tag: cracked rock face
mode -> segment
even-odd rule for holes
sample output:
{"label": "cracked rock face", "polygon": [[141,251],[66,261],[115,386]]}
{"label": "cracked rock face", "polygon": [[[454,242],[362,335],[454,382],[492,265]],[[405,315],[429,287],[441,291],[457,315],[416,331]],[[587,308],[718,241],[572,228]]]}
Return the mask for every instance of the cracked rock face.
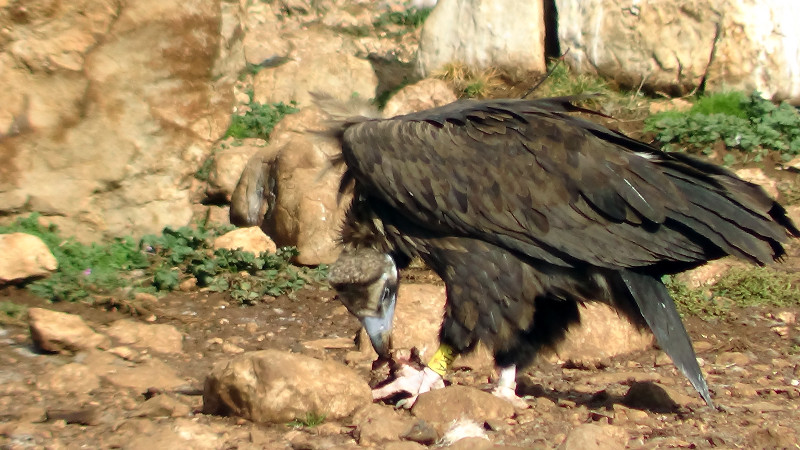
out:
{"label": "cracked rock face", "polygon": [[191,175],[210,149],[210,145],[226,130],[233,98],[231,85],[243,61],[237,63],[235,27],[219,27],[226,14],[235,17],[235,12],[222,7],[220,0],[203,0],[189,5],[176,0],[150,0],[125,3],[109,0],[81,0],[73,2],[37,1],[7,2],[0,9],[0,27],[8,31],[0,40],[0,102],[4,105],[0,114],[0,213],[13,214],[38,211],[61,227],[62,231],[88,241],[107,235],[140,234],[159,231],[166,225],[182,226],[191,219]]}
{"label": "cracked rock face", "polygon": [[767,1],[747,0],[707,0],[696,2],[653,2],[590,0],[557,0],[559,44],[562,52],[566,52],[565,60],[575,71],[598,74],[627,87],[678,96],[688,95],[704,84],[707,93],[734,90],[759,91],[766,97],[777,101],[784,100],[797,104],[800,100],[800,73],[795,63],[800,56],[793,3],[776,0]]}

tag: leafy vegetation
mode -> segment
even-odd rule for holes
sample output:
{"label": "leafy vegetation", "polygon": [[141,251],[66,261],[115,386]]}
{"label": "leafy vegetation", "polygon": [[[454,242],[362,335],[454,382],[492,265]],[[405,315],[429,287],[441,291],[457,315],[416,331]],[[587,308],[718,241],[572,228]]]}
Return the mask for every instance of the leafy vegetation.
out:
{"label": "leafy vegetation", "polygon": [[19,305],[10,301],[0,301],[0,324],[6,324],[10,323],[14,324],[18,324],[22,323],[23,318],[26,314],[27,310],[26,306]]}
{"label": "leafy vegetation", "polygon": [[285,116],[299,111],[294,102],[287,105],[283,103],[275,103],[271,105],[266,105],[256,102],[251,101],[248,105],[249,109],[245,114],[233,116],[229,129],[226,132],[225,137],[232,137],[237,139],[252,138],[260,138],[268,140],[272,131],[277,123]]}
{"label": "leafy vegetation", "polygon": [[389,11],[382,14],[373,22],[373,26],[379,30],[385,30],[391,25],[405,27],[411,29],[419,28],[425,21],[433,9],[427,8],[419,9],[412,7],[404,11]]}
{"label": "leafy vegetation", "polygon": [[663,280],[676,302],[679,312],[684,315],[694,315],[702,317],[724,317],[732,307],[765,306],[787,307],[800,305],[800,279],[795,275],[767,267],[735,267],[726,272],[714,285],[704,289],[693,289],[669,276],[665,276]]}
{"label": "leafy vegetation", "polygon": [[314,412],[308,412],[305,417],[301,419],[299,418],[292,421],[287,424],[289,427],[296,428],[311,428],[319,425],[323,423],[326,417],[326,414],[318,414]]}
{"label": "leafy vegetation", "polygon": [[107,244],[82,244],[71,238],[61,238],[56,227],[40,225],[36,214],[6,227],[0,227],[0,233],[25,232],[40,237],[51,250],[59,263],[59,269],[47,278],[30,282],[27,286],[34,294],[53,301],[78,301],[102,295],[129,295],[135,292],[158,292],[176,290],[184,279],[195,278],[198,286],[214,291],[228,291],[233,298],[244,304],[256,302],[265,295],[277,296],[295,291],[307,284],[321,282],[327,275],[327,266],[311,269],[292,266],[289,261],[298,252],[291,247],[280,248],[275,254],[265,253],[257,255],[239,250],[213,249],[211,243],[214,238],[230,229],[225,227],[211,228],[205,226],[173,228],[166,227],[160,235],[147,235],[137,241],[130,237],[118,238]]}
{"label": "leafy vegetation", "polygon": [[[664,144],[665,150],[678,150],[697,151],[709,154],[714,143],[722,141],[728,149],[735,149],[749,154],[749,158],[757,162],[761,160],[767,151],[778,151],[787,161],[800,153],[800,115],[795,108],[787,103],[776,105],[764,99],[756,92],[748,96],[739,92],[728,92],[700,98],[689,111],[667,111],[653,115],[645,121],[646,130],[656,133],[656,140]],[[726,159],[726,163],[733,163],[737,157],[731,155]]]}

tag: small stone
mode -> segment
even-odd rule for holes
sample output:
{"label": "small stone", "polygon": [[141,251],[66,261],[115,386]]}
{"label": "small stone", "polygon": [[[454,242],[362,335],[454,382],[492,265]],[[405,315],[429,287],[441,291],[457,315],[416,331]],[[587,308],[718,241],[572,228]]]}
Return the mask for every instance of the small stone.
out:
{"label": "small stone", "polygon": [[393,441],[397,441],[403,433],[407,431],[412,425],[412,419],[400,414],[389,407],[376,404],[370,404],[356,412],[353,419],[353,423],[357,426],[356,435],[356,439],[361,446],[368,446],[379,445],[386,442]]}
{"label": "small stone", "polygon": [[125,346],[118,346],[112,348],[108,350],[108,352],[129,361],[137,359],[140,355],[138,353],[129,347]]}
{"label": "small stone", "polygon": [[789,325],[796,324],[797,316],[795,312],[787,311],[782,311],[774,315],[775,319],[785,323]]}
{"label": "small stone", "polygon": [[236,345],[226,341],[222,344],[221,348],[224,353],[231,354],[239,354],[244,353],[244,349]]}
{"label": "small stone", "polygon": [[755,388],[750,385],[738,382],[730,386],[728,389],[732,397],[748,398],[752,398],[757,396],[758,394]]}
{"label": "small stone", "polygon": [[138,292],[134,294],[134,300],[145,303],[149,303],[154,304],[158,303],[158,297],[152,294],[144,292]]}
{"label": "small stone", "polygon": [[183,292],[186,292],[191,291],[195,289],[197,285],[197,279],[193,277],[184,280],[179,283],[179,290]]}
{"label": "small stone", "polygon": [[412,409],[412,414],[443,431],[443,427],[459,419],[468,419],[482,423],[490,419],[508,419],[514,415],[514,407],[510,402],[486,392],[466,386],[453,385],[448,387],[427,392],[419,396]]}
{"label": "small stone", "polygon": [[57,261],[47,246],[39,237],[24,233],[10,233],[8,234],[0,234],[0,285],[13,281],[44,276],[57,269],[58,265]]}
{"label": "small stone", "polygon": [[752,360],[750,356],[740,352],[725,352],[718,355],[716,359],[716,364],[721,365],[727,365],[732,364],[742,366],[750,364]]}
{"label": "small stone", "polygon": [[423,445],[432,445],[440,438],[436,430],[436,429],[423,420],[418,420],[413,423],[413,426],[400,436],[403,439],[416,442]]}
{"label": "small stone", "polygon": [[138,407],[134,415],[140,417],[176,417],[187,416],[193,411],[191,407],[173,397],[168,395],[156,395],[143,403]]}
{"label": "small stone", "polygon": [[277,252],[277,245],[263,232],[259,226],[254,226],[250,227],[236,229],[216,238],[213,244],[215,249],[225,248],[231,250],[239,250],[249,252],[258,255],[264,252],[273,253]]}
{"label": "small stone", "polygon": [[589,424],[585,424],[577,427],[567,435],[566,439],[559,449],[564,450],[615,450],[627,447],[629,437],[627,431],[621,427],[609,425]]}
{"label": "small stone", "polygon": [[88,326],[80,316],[38,308],[29,308],[28,315],[31,337],[36,345],[43,350],[53,352],[75,352],[81,350],[97,348],[107,348],[111,345],[108,337],[97,333]]}
{"label": "small stone", "polygon": [[680,405],[671,397],[665,386],[650,382],[636,382],[631,387],[624,397],[622,403],[629,407],[656,412],[668,413],[676,411]]}
{"label": "small stone", "polygon": [[145,324],[129,319],[123,319],[113,322],[107,331],[109,335],[117,340],[124,345],[131,345],[135,347],[146,348],[153,351],[163,353],[181,353],[183,350],[182,344],[183,336],[174,326],[165,324]]}
{"label": "small stone", "polygon": [[87,394],[100,386],[100,381],[98,376],[92,373],[91,369],[82,364],[74,363],[69,363],[55,369],[47,372],[39,376],[36,384],[39,389],[46,389],[62,395],[71,394]]}

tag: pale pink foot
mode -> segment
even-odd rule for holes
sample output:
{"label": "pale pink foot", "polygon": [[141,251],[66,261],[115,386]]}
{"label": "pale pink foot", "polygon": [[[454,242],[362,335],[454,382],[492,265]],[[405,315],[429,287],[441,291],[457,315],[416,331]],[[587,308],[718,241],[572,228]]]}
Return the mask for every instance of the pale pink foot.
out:
{"label": "pale pink foot", "polygon": [[492,391],[492,394],[511,402],[514,407],[518,409],[526,409],[531,406],[523,399],[516,395],[515,391],[516,387],[516,365],[511,366],[500,369],[500,374],[497,385]]}
{"label": "pale pink foot", "polygon": [[416,401],[419,395],[434,389],[439,389],[444,387],[443,377],[426,366],[423,370],[419,370],[409,365],[404,365],[398,372],[398,377],[394,380],[386,385],[372,391],[373,396],[373,400],[384,399],[400,393],[408,393],[412,396],[397,403],[406,408],[411,408]]}

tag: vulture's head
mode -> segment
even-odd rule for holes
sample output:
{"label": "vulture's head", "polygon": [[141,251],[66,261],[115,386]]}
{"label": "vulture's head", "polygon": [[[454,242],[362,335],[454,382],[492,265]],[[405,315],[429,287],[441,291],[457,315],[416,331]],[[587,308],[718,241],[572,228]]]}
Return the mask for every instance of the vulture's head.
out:
{"label": "vulture's head", "polygon": [[337,292],[339,300],[361,321],[376,351],[381,357],[388,358],[391,347],[391,334],[398,283],[398,270],[391,256],[370,248],[344,249],[336,262],[329,268],[329,282]]}

